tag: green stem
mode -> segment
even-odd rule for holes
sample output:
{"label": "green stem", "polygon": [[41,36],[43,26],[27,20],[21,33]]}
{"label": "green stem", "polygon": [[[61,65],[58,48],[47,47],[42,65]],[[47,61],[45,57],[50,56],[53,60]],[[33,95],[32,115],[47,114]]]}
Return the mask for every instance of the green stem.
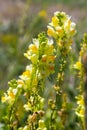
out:
{"label": "green stem", "polygon": [[8,117],[9,119],[9,124],[8,122],[9,126],[9,129],[12,130],[13,130],[11,118],[12,118],[13,110],[13,106],[10,107],[12,108],[10,108]]}
{"label": "green stem", "polygon": [[53,115],[53,111],[52,110],[50,122],[51,127],[50,127],[52,130],[53,122],[53,118],[52,120]]}

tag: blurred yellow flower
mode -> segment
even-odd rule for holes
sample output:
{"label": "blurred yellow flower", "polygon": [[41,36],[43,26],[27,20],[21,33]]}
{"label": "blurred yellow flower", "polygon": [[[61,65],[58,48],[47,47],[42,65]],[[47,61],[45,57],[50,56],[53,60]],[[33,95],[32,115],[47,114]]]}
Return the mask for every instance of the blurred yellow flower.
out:
{"label": "blurred yellow flower", "polygon": [[74,66],[75,69],[81,70],[82,66],[82,63],[79,61],[77,62],[76,63]]}
{"label": "blurred yellow flower", "polygon": [[51,30],[50,27],[47,31],[47,33],[49,36],[53,36],[54,32],[52,28]]}
{"label": "blurred yellow flower", "polygon": [[56,30],[59,34],[60,33],[64,31],[63,30],[61,27],[57,27]]}
{"label": "blurred yellow flower", "polygon": [[80,115],[84,116],[84,109],[81,109],[79,112]]}
{"label": "blurred yellow flower", "polygon": [[29,101],[28,103],[24,105],[25,110],[27,111],[31,110],[31,105]]}
{"label": "blurred yellow flower", "polygon": [[79,100],[78,98],[77,104],[83,106],[84,106],[84,101],[82,97],[81,96]]}
{"label": "blurred yellow flower", "polygon": [[15,98],[15,96],[13,92],[9,92],[9,96],[12,98]]}
{"label": "blurred yellow flower", "polygon": [[30,76],[30,72],[31,71],[27,70],[25,72],[24,71],[22,75],[25,76]]}
{"label": "blurred yellow flower", "polygon": [[4,95],[1,99],[2,103],[6,102],[6,98],[7,99]]}
{"label": "blurred yellow flower", "polygon": [[33,44],[30,44],[29,48],[32,52],[36,52],[37,51],[37,47]]}
{"label": "blurred yellow flower", "polygon": [[19,79],[17,82],[18,84],[18,88],[21,88],[24,84],[23,80]]}
{"label": "blurred yellow flower", "polygon": [[47,16],[47,12],[45,10],[41,10],[39,13],[39,16],[42,17],[46,18]]}

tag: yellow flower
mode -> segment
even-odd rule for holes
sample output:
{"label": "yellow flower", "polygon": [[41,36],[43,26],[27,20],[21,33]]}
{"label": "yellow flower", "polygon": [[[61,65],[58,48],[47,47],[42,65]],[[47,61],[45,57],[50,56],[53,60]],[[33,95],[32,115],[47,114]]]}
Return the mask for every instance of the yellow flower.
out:
{"label": "yellow flower", "polygon": [[12,99],[16,97],[15,96],[13,92],[9,92],[9,94],[8,94]]}
{"label": "yellow flower", "polygon": [[28,127],[29,126],[23,126],[25,127],[21,130],[29,130]]}
{"label": "yellow flower", "polygon": [[1,99],[2,103],[6,102],[6,98],[7,99],[4,95]]}
{"label": "yellow flower", "polygon": [[30,71],[29,70],[25,70],[27,71],[23,72],[22,76],[23,75],[24,76],[28,76],[26,77],[30,76]]}
{"label": "yellow flower", "polygon": [[53,36],[54,34],[54,33],[53,29],[48,28],[50,29],[47,30],[47,34],[50,36]]}
{"label": "yellow flower", "polygon": [[74,66],[75,69],[81,70],[82,66],[81,62],[79,61],[77,62],[76,63]]}
{"label": "yellow flower", "polygon": [[48,36],[53,36],[51,37],[57,38],[57,34],[56,30],[55,32],[53,28],[49,27],[47,31]]}
{"label": "yellow flower", "polygon": [[32,54],[30,57],[30,61],[31,59],[32,63],[36,64],[38,59],[38,55],[37,54]]}
{"label": "yellow flower", "polygon": [[19,79],[17,82],[18,84],[18,88],[21,88],[24,84],[24,82],[23,81]]}
{"label": "yellow flower", "polygon": [[69,18],[68,22],[68,26],[69,28],[71,24],[71,20]]}
{"label": "yellow flower", "polygon": [[45,10],[41,10],[39,13],[39,16],[42,17],[46,18],[47,16],[47,14]]}
{"label": "yellow flower", "polygon": [[28,101],[28,103],[24,105],[25,110],[27,111],[31,110],[31,105]]}
{"label": "yellow flower", "polygon": [[84,99],[83,95],[80,95],[76,97],[77,101],[77,104],[81,106],[84,106]]}
{"label": "yellow flower", "polygon": [[39,126],[41,130],[44,130],[45,127],[44,120],[39,120]]}
{"label": "yellow flower", "polygon": [[30,79],[31,71],[33,70],[28,70],[31,68],[27,69],[29,67],[27,67],[25,71],[24,71],[22,75],[19,76],[21,80],[26,80]]}
{"label": "yellow flower", "polygon": [[37,51],[37,47],[33,44],[30,44],[29,48],[32,52],[36,52]]}
{"label": "yellow flower", "polygon": [[76,109],[76,113],[79,117],[83,118],[84,117],[84,113],[85,111],[84,107],[79,107]]}
{"label": "yellow flower", "polygon": [[82,55],[83,57],[84,51],[81,50],[79,54],[82,58]]}
{"label": "yellow flower", "polygon": [[8,96],[8,97],[14,99],[15,95],[16,95],[18,90],[16,89],[9,88],[8,92],[7,90]]}
{"label": "yellow flower", "polygon": [[60,87],[55,85],[53,86],[56,91],[60,91]]}
{"label": "yellow flower", "polygon": [[53,26],[58,26],[58,20],[56,16],[55,16],[51,18],[53,19],[52,20]]}
{"label": "yellow flower", "polygon": [[60,33],[62,32],[62,29],[57,29],[57,32]]}
{"label": "yellow flower", "polygon": [[14,89],[10,87],[7,92],[8,93],[4,93],[4,96],[2,98],[2,103],[7,102],[8,104],[12,104],[15,100],[15,97],[18,91],[17,89]]}
{"label": "yellow flower", "polygon": [[84,109],[82,109],[78,112],[82,115],[84,115]]}
{"label": "yellow flower", "polygon": [[69,19],[65,22],[64,27],[64,29],[67,31],[71,30],[70,29],[71,24],[71,20]]}

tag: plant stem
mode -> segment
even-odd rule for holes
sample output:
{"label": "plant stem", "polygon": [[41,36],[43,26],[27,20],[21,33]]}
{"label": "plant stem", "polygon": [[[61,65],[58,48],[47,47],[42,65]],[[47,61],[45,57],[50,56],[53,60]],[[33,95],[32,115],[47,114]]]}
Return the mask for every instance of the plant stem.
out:
{"label": "plant stem", "polygon": [[85,108],[85,112],[84,116],[85,120],[85,130],[87,130],[87,73],[84,78],[84,98]]}
{"label": "plant stem", "polygon": [[87,52],[83,55],[83,59],[81,60],[83,60],[84,74],[84,102],[85,108],[84,119],[85,121],[84,126],[84,130],[87,130]]}
{"label": "plant stem", "polygon": [[54,110],[52,110],[51,115],[50,125],[50,129],[52,130],[53,128],[53,118]]}

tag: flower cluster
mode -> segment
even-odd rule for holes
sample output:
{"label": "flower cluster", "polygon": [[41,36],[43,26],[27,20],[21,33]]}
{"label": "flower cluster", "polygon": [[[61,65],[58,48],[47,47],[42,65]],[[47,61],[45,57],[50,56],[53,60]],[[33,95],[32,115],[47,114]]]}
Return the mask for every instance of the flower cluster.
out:
{"label": "flower cluster", "polygon": [[[44,105],[44,98],[42,98],[41,96],[38,95],[38,94],[36,98],[38,99],[35,101],[35,96],[30,96],[30,98],[28,99],[28,102],[26,104],[24,104],[24,107],[26,111],[34,111],[35,112],[35,111],[38,111],[38,110],[43,109],[43,105]],[[37,106],[34,105],[34,104],[37,104]],[[39,103],[38,102],[39,102]],[[37,103],[38,103],[38,104]]]}
{"label": "flower cluster", "polygon": [[28,53],[23,54],[30,60],[31,60],[32,63],[35,67],[36,65],[37,70],[37,74],[38,72],[41,77],[43,76],[47,76],[51,73],[54,72],[54,59],[55,61],[54,50],[53,41],[48,39],[48,37],[47,39],[45,33],[43,33],[39,35],[38,38],[39,39],[33,39],[33,44],[31,44],[30,43],[29,48],[27,52]]}
{"label": "flower cluster", "polygon": [[[31,64],[30,65],[26,67],[26,69],[20,77],[20,81],[19,79],[18,82],[19,86],[22,86],[24,90],[30,92],[28,93],[26,92],[28,96],[27,101],[24,105],[25,111],[27,112],[31,112],[31,114],[29,114],[27,121],[28,126],[25,127],[31,128],[33,124],[33,127],[38,126],[38,130],[41,129],[46,130],[45,125],[40,126],[41,122],[40,120],[41,116],[40,117],[38,113],[41,113],[41,110],[43,110],[44,103],[44,99],[40,94],[39,96],[40,90],[41,92],[43,88],[41,87],[44,87],[44,81],[46,77],[50,74],[54,72],[54,62],[55,58],[54,53],[55,50],[53,45],[53,41],[47,38],[45,33],[40,33],[42,34],[39,34],[37,39],[33,39],[33,43],[29,45],[29,47],[26,53],[24,53],[25,57],[27,57],[31,62]],[[44,123],[44,120],[43,121]]]}
{"label": "flower cluster", "polygon": [[71,21],[71,17],[69,16],[64,12],[55,12],[53,18],[52,16],[52,21],[48,26],[48,32],[47,30],[48,35],[53,37],[57,40],[57,44],[60,46],[61,46],[65,43],[70,44],[72,43],[72,38],[71,40],[72,36],[76,33],[75,26],[76,28],[76,24],[75,23]]}
{"label": "flower cluster", "polygon": [[83,58],[83,57],[85,53],[87,50],[87,43],[86,39],[87,35],[85,33],[84,36],[83,41],[81,45],[81,49],[79,53],[79,58],[75,65],[74,64],[74,68],[82,72],[81,74],[80,72],[80,76],[83,75],[83,62],[82,64],[83,60],[82,62]]}
{"label": "flower cluster", "polygon": [[81,49],[79,53],[79,57],[77,62],[76,63],[75,65],[74,63],[74,69],[78,70],[78,74],[80,81],[80,85],[81,87],[80,88],[81,93],[83,89],[82,86],[83,88],[83,82],[84,72],[84,68],[85,64],[83,67],[84,62],[83,64],[84,60],[83,57],[85,53],[87,50],[87,38],[86,40],[87,35],[85,33],[83,40],[83,42],[81,44]]}
{"label": "flower cluster", "polygon": [[[55,12],[51,22],[50,24],[49,22],[47,34],[51,37],[48,38],[44,32],[39,34],[37,38],[34,38],[32,43],[30,44],[26,53],[24,53],[24,56],[28,58],[30,63],[31,64],[27,65],[25,71],[20,75],[18,80],[14,80],[10,82],[9,83],[9,88],[2,98],[2,103],[7,103],[9,107],[8,108],[9,113],[8,122],[7,126],[9,126],[9,129],[28,130],[38,130],[57,129],[61,129],[66,125],[66,121],[67,113],[66,115],[68,101],[66,97],[67,96],[66,92],[64,95],[64,91],[63,84],[65,74],[66,64],[68,61],[69,51],[70,53],[72,43],[72,39],[74,35],[76,32],[75,27],[75,23],[71,21],[71,17],[66,14],[67,13],[61,12]],[[46,117],[47,115],[43,116],[48,112],[44,113],[44,105],[45,101],[44,94],[45,81],[47,77],[55,72],[55,63],[56,65],[55,59],[58,60],[58,67],[57,71],[58,75],[54,74],[57,76],[56,79],[55,84],[53,89],[55,90],[53,97],[49,98],[48,102],[48,106],[46,103],[46,107],[49,107],[51,114],[48,115],[47,119]],[[22,103],[22,110],[23,108],[25,114],[24,115],[25,117],[21,120],[24,120],[24,123],[21,127],[20,124],[21,124],[19,111],[17,111],[16,103],[20,103],[19,102],[20,99]],[[82,68],[81,60],[79,60],[74,67],[77,69],[81,70]],[[84,51],[87,47],[86,45],[83,45],[80,54],[82,57]],[[14,120],[15,121],[19,123],[16,127],[12,125]],[[40,12],[42,13],[38,15],[45,15],[44,12]],[[78,104],[80,104],[80,100],[78,98]],[[58,122],[62,126],[57,126]],[[48,122],[47,126],[46,126],[46,121],[50,121]],[[83,107],[80,106],[81,110]],[[50,119],[48,120],[48,119],[50,115]],[[11,110],[14,108],[14,111]],[[23,101],[21,100],[23,97]],[[14,113],[18,113],[14,115]]]}
{"label": "flower cluster", "polygon": [[20,90],[19,89],[18,87],[17,89],[17,81],[15,80],[11,80],[11,82],[9,82],[9,86],[10,86],[6,93],[5,92],[3,97],[2,95],[2,102],[5,103],[5,102],[9,104],[10,105],[12,105],[15,101]]}
{"label": "flower cluster", "polygon": [[5,103],[3,102],[8,102],[10,105],[13,101],[14,102],[16,94],[17,94],[17,89],[13,89],[10,87],[7,92],[7,95],[5,92],[4,95],[2,98],[2,102]]}
{"label": "flower cluster", "polygon": [[[56,61],[58,62],[57,67],[58,68],[57,71],[58,72],[56,84],[54,88],[54,89],[56,93],[56,99],[52,101],[50,99],[50,104],[49,102],[50,108],[51,108],[53,113],[52,112],[51,118],[53,118],[52,116],[55,110],[56,111],[60,111],[64,109],[64,110],[63,114],[66,110],[67,112],[67,105],[64,106],[63,100],[63,96],[64,90],[65,92],[63,85],[64,87],[64,82],[65,72],[66,66],[69,60],[68,57],[71,55],[69,55],[71,52],[72,46],[71,48],[73,41],[73,36],[75,35],[76,31],[76,25],[75,23],[71,21],[71,17],[69,16],[64,12],[55,12],[53,18],[52,16],[52,20],[51,23],[49,23],[47,32],[48,36],[53,38],[55,43],[57,44],[55,44],[56,52]],[[59,115],[61,120],[62,125],[63,124],[61,127],[62,129],[62,126],[66,124],[66,120],[65,122],[67,116],[63,116],[65,117]],[[57,117],[56,116],[56,114],[54,119],[56,122]],[[65,104],[68,104],[68,100],[67,100]],[[52,128],[54,127],[52,126],[51,126]],[[60,123],[59,120],[58,122]]]}
{"label": "flower cluster", "polygon": [[85,109],[84,104],[83,95],[79,95],[76,97],[78,106],[76,110],[76,114],[82,119],[83,122],[84,120],[84,113]]}
{"label": "flower cluster", "polygon": [[56,54],[59,59],[59,66],[58,79],[57,77],[58,81],[59,82],[63,82],[64,76],[64,71],[67,61],[67,57],[69,54],[71,50],[71,46],[73,41],[73,36],[75,35],[76,31],[75,29],[76,25],[75,23],[71,21],[71,17],[69,16],[64,12],[55,12],[53,18],[52,16],[52,21],[50,24],[49,22],[47,34],[51,37],[52,37],[56,40],[57,46],[56,50]]}
{"label": "flower cluster", "polygon": [[[54,53],[55,50],[53,45],[53,41],[47,38],[45,33],[40,33],[42,34],[39,34],[37,39],[33,39],[33,43],[29,45],[29,47],[27,51],[24,55],[31,61],[31,64],[26,66],[26,68],[24,72],[20,75],[18,80],[16,80],[9,82],[10,87],[9,88],[2,98],[2,102],[5,103],[6,103],[12,108],[20,96],[21,95],[23,94],[23,96],[26,100],[26,102],[23,106],[26,112],[31,112],[31,114],[29,114],[29,123],[27,118],[27,120],[28,126],[24,127],[24,129],[27,129],[27,127],[31,128],[33,122],[33,127],[35,127],[35,125],[38,125],[38,129],[42,129],[40,121],[39,121],[41,117],[34,113],[40,113],[39,111],[43,110],[44,103],[44,99],[40,94],[40,92],[44,86],[44,81],[46,77],[50,74],[54,72],[54,62],[55,58]],[[30,121],[30,116],[33,121],[34,122]],[[8,115],[12,118],[14,116]],[[9,116],[8,121],[10,118]],[[10,108],[9,111],[11,110]],[[45,128],[44,126],[43,129]],[[12,123],[11,121],[10,123]],[[34,119],[36,120],[33,120]]]}
{"label": "flower cluster", "polygon": [[[78,71],[79,83],[79,87],[78,85],[79,90],[79,94],[80,95],[76,96],[78,107],[77,105],[76,111],[76,113],[81,119],[84,126],[84,117],[85,111],[85,107],[84,103],[85,105],[84,98],[84,92],[85,94],[84,89],[84,83],[85,69],[85,65],[86,59],[83,59],[84,55],[87,50],[87,34],[85,34],[83,38],[83,42],[81,44],[81,49],[79,53],[79,58],[75,65],[74,64],[74,68]],[[87,64],[86,65],[87,67]]]}

